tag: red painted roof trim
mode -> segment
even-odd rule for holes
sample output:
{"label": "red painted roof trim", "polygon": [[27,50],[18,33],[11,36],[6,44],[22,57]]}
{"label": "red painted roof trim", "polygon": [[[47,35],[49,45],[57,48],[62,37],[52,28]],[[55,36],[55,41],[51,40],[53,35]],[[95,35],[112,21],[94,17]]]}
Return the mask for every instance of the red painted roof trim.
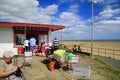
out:
{"label": "red painted roof trim", "polygon": [[66,26],[54,25],[43,24],[39,24],[27,23],[23,23],[9,22],[0,22],[0,28],[2,26],[11,27],[15,26],[26,27],[38,27],[45,28],[58,29],[64,29],[65,27]]}

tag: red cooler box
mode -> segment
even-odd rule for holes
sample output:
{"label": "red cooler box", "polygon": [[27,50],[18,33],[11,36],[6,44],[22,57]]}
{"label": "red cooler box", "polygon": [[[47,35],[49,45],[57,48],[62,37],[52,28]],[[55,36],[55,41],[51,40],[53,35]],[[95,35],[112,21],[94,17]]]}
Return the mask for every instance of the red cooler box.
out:
{"label": "red cooler box", "polygon": [[17,49],[18,54],[23,54],[23,52],[24,48],[21,48],[21,47]]}

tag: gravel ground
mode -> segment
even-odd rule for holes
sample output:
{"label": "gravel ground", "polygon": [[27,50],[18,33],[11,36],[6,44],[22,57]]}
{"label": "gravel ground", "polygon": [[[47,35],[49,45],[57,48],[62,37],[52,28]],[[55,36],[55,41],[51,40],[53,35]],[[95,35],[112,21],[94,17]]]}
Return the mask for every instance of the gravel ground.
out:
{"label": "gravel ground", "polygon": [[[23,73],[26,79],[27,80],[72,80],[72,75],[73,71],[72,70],[66,71],[62,69],[62,68],[58,70],[59,69],[54,69],[53,71],[49,71],[49,70],[46,65],[41,62],[42,61],[46,58],[45,57],[35,56],[34,55],[32,60],[29,60],[29,64],[30,62],[32,66],[26,66],[22,68]],[[113,69],[109,66],[97,60],[93,59],[92,60],[89,56],[81,55],[80,56],[80,64],[84,63],[85,64],[89,64],[91,69],[91,75],[90,80],[120,80],[120,72]],[[81,76],[76,76],[75,75],[74,80],[85,80],[83,79],[87,80],[87,77]],[[24,60],[22,59],[24,58],[18,58],[17,61],[18,61],[18,65],[21,65]]]}

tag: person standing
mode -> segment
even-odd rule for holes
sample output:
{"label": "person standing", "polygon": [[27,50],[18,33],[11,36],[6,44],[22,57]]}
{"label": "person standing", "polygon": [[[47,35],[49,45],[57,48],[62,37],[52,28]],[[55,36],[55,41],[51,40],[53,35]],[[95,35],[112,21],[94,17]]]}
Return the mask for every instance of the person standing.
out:
{"label": "person standing", "polygon": [[18,66],[14,66],[12,62],[12,60],[14,56],[13,52],[11,51],[5,51],[3,54],[3,59],[0,59],[0,80],[18,80],[17,76],[13,73],[16,72],[18,68]]}
{"label": "person standing", "polygon": [[33,52],[35,48],[36,44],[36,39],[34,38],[30,38],[29,43],[30,41],[30,51],[32,51]]}
{"label": "person standing", "polygon": [[67,57],[68,61],[68,68],[70,69],[72,66],[72,57],[74,56],[73,51],[73,50],[68,49],[68,53]]}
{"label": "person standing", "polygon": [[45,50],[46,52],[45,46],[46,45],[42,45],[42,56],[45,56]]}
{"label": "person standing", "polygon": [[24,40],[24,51],[28,51],[29,47],[29,40],[25,39],[27,40]]}
{"label": "person standing", "polygon": [[59,46],[59,39],[58,41],[56,37],[53,42],[54,51],[55,50],[57,50]]}

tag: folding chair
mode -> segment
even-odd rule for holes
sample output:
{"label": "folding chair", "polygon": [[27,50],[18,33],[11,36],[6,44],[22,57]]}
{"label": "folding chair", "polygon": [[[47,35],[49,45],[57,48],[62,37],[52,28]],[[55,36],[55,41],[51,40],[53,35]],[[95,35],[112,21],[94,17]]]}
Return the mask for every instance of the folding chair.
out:
{"label": "folding chair", "polygon": [[[74,75],[78,75],[81,76],[86,77],[90,80],[90,66],[87,64],[78,64],[80,65],[75,66],[77,65],[74,66],[72,76],[72,80],[74,80]],[[79,78],[79,80],[80,80],[80,79]]]}
{"label": "folding chair", "polygon": [[[32,65],[32,52],[25,52],[24,54],[26,55],[24,56],[24,64],[23,64],[24,66],[31,66]],[[31,62],[29,63],[29,62]],[[31,64],[30,64],[31,63]]]}

